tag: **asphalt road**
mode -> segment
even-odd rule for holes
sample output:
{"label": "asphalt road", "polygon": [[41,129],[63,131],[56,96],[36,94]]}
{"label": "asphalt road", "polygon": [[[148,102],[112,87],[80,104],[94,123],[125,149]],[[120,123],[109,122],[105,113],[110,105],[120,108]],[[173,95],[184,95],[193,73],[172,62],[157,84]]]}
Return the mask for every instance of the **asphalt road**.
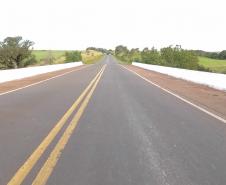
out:
{"label": "asphalt road", "polygon": [[[111,56],[107,56],[102,62],[60,77],[15,92],[0,96],[0,184],[19,184],[20,180],[24,184],[75,185],[222,185],[226,184],[226,125],[212,117],[154,86],[117,64]],[[83,92],[84,96],[73,109],[72,114],[65,122],[51,141],[48,137],[49,144],[44,145],[35,154],[33,153],[49,133],[53,134],[52,129],[59,121],[75,101]],[[85,94],[83,90],[93,81]],[[28,162],[28,157],[34,154],[34,158]]]}

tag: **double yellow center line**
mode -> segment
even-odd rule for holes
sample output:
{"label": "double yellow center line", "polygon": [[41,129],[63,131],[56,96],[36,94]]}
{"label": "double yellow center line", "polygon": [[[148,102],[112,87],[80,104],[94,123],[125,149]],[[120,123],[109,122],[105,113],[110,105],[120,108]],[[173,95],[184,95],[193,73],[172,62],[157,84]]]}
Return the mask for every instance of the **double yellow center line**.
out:
{"label": "double yellow center line", "polygon": [[71,135],[76,127],[78,122],[87,106],[90,99],[106,67],[105,64],[82,93],[79,97],[68,110],[46,137],[21,167],[20,167],[16,173],[8,183],[8,185],[20,185],[24,180],[45,151],[65,124],[76,108],[80,105],[76,113],[61,137],[57,143],[46,161],[42,167],[34,180],[32,184],[35,185],[44,185],[47,181],[53,170],[59,158]]}

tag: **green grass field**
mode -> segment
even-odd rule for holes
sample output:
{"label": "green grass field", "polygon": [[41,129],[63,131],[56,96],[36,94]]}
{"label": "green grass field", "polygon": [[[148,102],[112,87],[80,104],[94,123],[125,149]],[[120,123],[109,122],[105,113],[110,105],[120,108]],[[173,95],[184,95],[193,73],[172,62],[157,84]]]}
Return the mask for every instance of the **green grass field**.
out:
{"label": "green grass field", "polygon": [[66,51],[60,50],[33,50],[32,53],[33,54],[35,55],[37,62],[36,66],[37,65],[42,65],[49,64],[49,60],[47,59],[52,58],[52,60],[51,64],[65,63],[64,62],[65,58],[64,55]]}
{"label": "green grass field", "polygon": [[[33,50],[32,54],[34,54],[37,61],[37,64],[35,64],[36,66],[41,65],[55,64],[64,63],[65,61],[65,57],[64,55],[66,51],[62,50]],[[82,54],[82,59],[83,63],[87,64],[91,64],[94,63],[98,61],[102,58],[103,54],[100,52],[95,51],[91,50],[87,51],[84,51],[80,54]],[[53,59],[52,62],[49,62],[48,58],[52,58]]]}
{"label": "green grass field", "polygon": [[205,57],[199,57],[199,64],[207,68],[208,68],[214,72],[221,73],[226,73],[226,60],[221,60],[213,59]]}

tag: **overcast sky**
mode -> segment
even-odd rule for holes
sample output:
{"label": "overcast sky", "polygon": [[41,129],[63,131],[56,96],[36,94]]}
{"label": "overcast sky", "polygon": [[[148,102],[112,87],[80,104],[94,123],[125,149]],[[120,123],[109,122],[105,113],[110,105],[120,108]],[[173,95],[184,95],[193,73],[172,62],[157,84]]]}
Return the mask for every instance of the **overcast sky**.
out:
{"label": "overcast sky", "polygon": [[175,44],[180,44],[183,48],[192,49],[201,49],[211,51],[217,51],[226,49],[226,0],[2,0],[0,3],[1,8],[0,13],[0,41],[8,36],[15,36],[20,35],[24,38],[35,42],[35,49],[84,49],[89,46],[109,48],[113,48],[117,45],[122,44],[131,48],[135,47],[141,48],[154,46],[158,48]]}

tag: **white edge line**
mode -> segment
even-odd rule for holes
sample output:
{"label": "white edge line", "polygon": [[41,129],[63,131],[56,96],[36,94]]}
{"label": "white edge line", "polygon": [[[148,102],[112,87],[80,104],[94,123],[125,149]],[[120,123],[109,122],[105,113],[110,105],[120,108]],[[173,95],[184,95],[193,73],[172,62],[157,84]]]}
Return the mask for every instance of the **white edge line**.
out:
{"label": "white edge line", "polygon": [[[64,74],[57,75],[44,80],[39,81],[28,85],[26,86],[25,86],[15,89],[2,93],[0,93],[0,96],[3,95],[7,94],[20,90],[36,85],[50,80],[60,77],[73,72],[76,71],[78,71],[88,67],[92,65],[86,65],[88,66],[84,66],[80,69],[75,69],[71,71],[63,73]],[[43,73],[43,74],[47,74],[48,73]],[[30,77],[34,77],[35,76],[30,76]],[[51,72],[55,72],[57,71],[53,71]],[[80,66],[75,66],[78,67]],[[38,74],[41,75],[42,75],[42,74]],[[38,75],[34,75],[36,76]],[[21,78],[20,80],[22,80]],[[8,82],[10,82],[9,80]]]}
{"label": "white edge line", "polygon": [[213,113],[212,113],[205,109],[189,101],[174,93],[168,90],[153,82],[142,76],[135,72],[130,69],[127,68],[122,65],[120,65],[120,66],[129,71],[133,73],[141,78],[146,81],[157,87],[166,92],[176,97],[186,103],[196,108],[209,115],[220,121],[224,123],[226,123],[226,120],[223,118]]}

